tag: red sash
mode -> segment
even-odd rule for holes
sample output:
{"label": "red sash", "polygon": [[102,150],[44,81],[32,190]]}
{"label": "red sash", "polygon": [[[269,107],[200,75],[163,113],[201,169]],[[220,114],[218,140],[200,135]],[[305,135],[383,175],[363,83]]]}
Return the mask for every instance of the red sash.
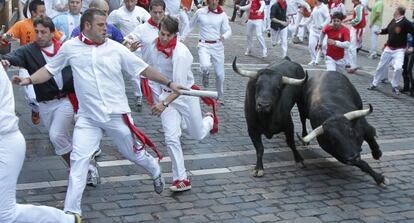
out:
{"label": "red sash", "polygon": [[149,82],[147,78],[140,78],[141,80],[141,86],[142,92],[147,101],[147,102],[150,107],[154,105],[154,101],[152,91],[149,85]]}

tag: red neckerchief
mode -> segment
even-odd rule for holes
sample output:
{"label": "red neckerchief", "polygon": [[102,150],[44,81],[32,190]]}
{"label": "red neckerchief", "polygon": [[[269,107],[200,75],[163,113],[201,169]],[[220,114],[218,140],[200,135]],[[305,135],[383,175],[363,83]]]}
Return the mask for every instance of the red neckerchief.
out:
{"label": "red neckerchief", "polygon": [[285,1],[281,0],[277,0],[278,3],[282,9],[283,10],[285,10],[287,6],[287,3]]}
{"label": "red neckerchief", "polygon": [[343,2],[334,2],[332,3],[330,8],[332,9],[337,7]]}
{"label": "red neckerchief", "polygon": [[176,46],[177,42],[177,38],[175,37],[167,44],[168,45],[164,47],[161,43],[159,38],[157,38],[156,44],[156,48],[167,56],[165,57],[167,58],[171,57]]}
{"label": "red neckerchief", "polygon": [[54,47],[53,52],[49,52],[44,49],[45,48],[40,48],[40,49],[46,56],[51,57],[55,56],[60,48],[61,47],[61,43],[59,41],[54,38],[52,38],[53,46]]}
{"label": "red neckerchief", "polygon": [[220,14],[224,11],[223,10],[219,4],[216,9],[217,10],[211,10],[209,6],[208,9],[208,13],[211,12],[215,14]]}
{"label": "red neckerchief", "polygon": [[81,32],[79,36],[80,41],[81,41],[86,44],[88,45],[92,45],[99,46],[103,44],[105,42],[100,43],[96,43],[84,36],[82,32]]}
{"label": "red neckerchief", "polygon": [[151,25],[157,28],[158,28],[158,24],[155,23],[152,19],[151,17],[147,22]]}

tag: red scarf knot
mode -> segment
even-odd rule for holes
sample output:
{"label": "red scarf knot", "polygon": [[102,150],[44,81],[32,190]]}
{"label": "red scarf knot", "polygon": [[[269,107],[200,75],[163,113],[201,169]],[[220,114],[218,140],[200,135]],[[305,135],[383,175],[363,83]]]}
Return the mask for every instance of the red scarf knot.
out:
{"label": "red scarf knot", "polygon": [[223,10],[222,8],[219,4],[215,10],[211,10],[209,6],[208,7],[208,13],[211,12],[215,14],[220,14],[224,11]]}
{"label": "red scarf knot", "polygon": [[156,43],[156,47],[158,50],[166,55],[166,59],[167,58],[171,57],[176,46],[177,42],[177,37],[174,37],[173,39],[168,42],[167,46],[163,46],[161,43],[160,39],[158,37]]}
{"label": "red scarf knot", "polygon": [[285,1],[281,0],[277,0],[278,3],[282,9],[283,10],[285,10],[287,6],[287,3]]}
{"label": "red scarf knot", "polygon": [[53,52],[49,52],[44,49],[45,48],[40,48],[40,49],[46,56],[51,57],[55,56],[60,48],[61,47],[61,43],[57,40],[54,38],[52,38],[53,47]]}
{"label": "red scarf knot", "polygon": [[155,23],[152,19],[151,17],[147,22],[151,25],[157,28],[159,28],[157,23]]}
{"label": "red scarf knot", "polygon": [[99,43],[93,42],[93,41],[89,39],[85,36],[84,36],[82,32],[81,32],[79,36],[80,41],[81,41],[86,44],[88,45],[92,45],[99,46],[103,44],[105,42]]}

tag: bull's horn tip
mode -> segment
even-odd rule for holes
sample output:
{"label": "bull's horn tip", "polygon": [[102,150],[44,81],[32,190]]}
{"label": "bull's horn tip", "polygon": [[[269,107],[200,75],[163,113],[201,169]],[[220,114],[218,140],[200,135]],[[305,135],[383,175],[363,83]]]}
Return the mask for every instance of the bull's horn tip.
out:
{"label": "bull's horn tip", "polygon": [[370,103],[368,104],[369,106],[369,112],[372,113],[373,109],[372,105]]}

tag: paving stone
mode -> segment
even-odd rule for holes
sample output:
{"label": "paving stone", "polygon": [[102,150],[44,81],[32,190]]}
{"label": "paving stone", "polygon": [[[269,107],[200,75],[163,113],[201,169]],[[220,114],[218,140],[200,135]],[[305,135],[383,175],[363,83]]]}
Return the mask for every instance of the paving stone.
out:
{"label": "paving stone", "polygon": [[278,218],[273,214],[267,214],[263,215],[260,215],[252,217],[255,222],[274,222],[278,220]]}

